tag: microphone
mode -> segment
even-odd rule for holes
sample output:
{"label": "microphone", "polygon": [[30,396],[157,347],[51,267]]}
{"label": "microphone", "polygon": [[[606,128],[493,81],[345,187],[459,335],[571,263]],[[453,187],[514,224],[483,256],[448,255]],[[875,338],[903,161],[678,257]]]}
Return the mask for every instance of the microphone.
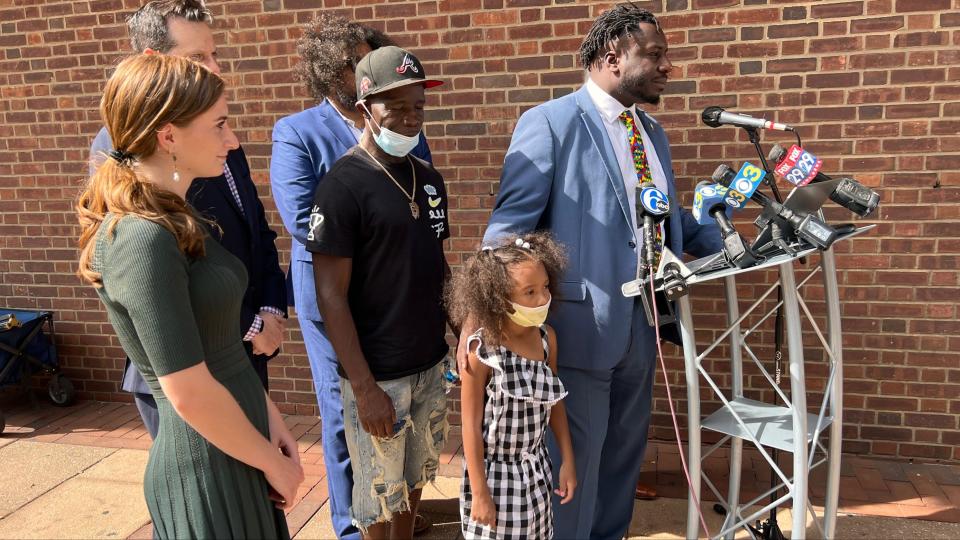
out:
{"label": "microphone", "polygon": [[670,209],[669,198],[652,183],[648,181],[636,187],[636,197],[635,206],[637,222],[643,224],[643,237],[646,267],[654,271],[655,241],[655,226],[668,216]]}
{"label": "microphone", "polygon": [[727,112],[723,108],[715,106],[705,108],[701,116],[703,123],[710,127],[718,127],[722,125],[729,125],[746,128],[786,131],[795,131],[793,127],[781,123],[771,122],[761,118],[755,118],[749,115]]}
{"label": "microphone", "polygon": [[[826,182],[834,179],[819,171],[823,161],[799,146],[793,145],[788,152],[776,143],[768,154],[768,160],[777,164],[774,169],[775,178],[785,180],[799,187],[812,183]],[[879,204],[880,198],[878,193],[852,178],[840,178],[838,184],[828,197],[837,204],[848,209],[859,216],[864,217],[872,213]]]}
{"label": "microphone", "polygon": [[703,180],[696,186],[692,213],[698,224],[705,225],[715,221],[719,226],[724,247],[723,251],[727,261],[738,268],[746,268],[757,264],[758,259],[745,242],[730,220],[729,215],[734,207],[727,203],[734,200],[739,206],[740,202],[738,197],[731,195],[729,188]]}
{"label": "microphone", "polygon": [[[766,195],[754,189],[748,198],[756,203],[764,209],[764,213],[770,212],[790,224],[798,236],[820,249],[828,249],[836,239],[837,233],[833,228],[815,216],[798,211],[792,210],[779,203],[770,199]],[[724,164],[719,165],[712,176],[713,180],[722,185],[745,185],[745,181],[752,183],[752,169],[759,169],[746,162],[737,174],[730,167]],[[734,190],[735,195],[740,193]]]}

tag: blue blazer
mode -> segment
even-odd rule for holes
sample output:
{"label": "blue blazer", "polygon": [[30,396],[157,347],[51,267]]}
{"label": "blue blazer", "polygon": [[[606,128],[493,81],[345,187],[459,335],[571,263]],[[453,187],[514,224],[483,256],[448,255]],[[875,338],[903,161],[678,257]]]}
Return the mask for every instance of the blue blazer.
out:
{"label": "blue blazer", "polygon": [[[548,322],[557,330],[560,365],[590,370],[610,369],[626,355],[632,340],[632,327],[639,327],[646,336],[639,336],[640,355],[655,353],[655,332],[646,322],[634,326],[633,317],[644,317],[642,310],[634,309],[638,298],[625,298],[621,293],[621,284],[636,278],[639,243],[634,231],[622,174],[601,118],[584,86],[579,91],[532,108],[520,117],[505,158],[498,197],[482,242],[487,246],[504,234],[547,229],[568,249],[568,268],[558,285],[558,298]],[[718,251],[722,247],[716,226],[699,226],[686,209],[672,212],[667,223],[667,245],[676,255],[686,251],[701,257]],[[652,140],[668,182],[670,201],[677,201],[668,140],[661,126],[650,116],[638,110],[640,122]]]}
{"label": "blue blazer", "polygon": [[[313,205],[314,194],[321,179],[344,153],[357,144],[354,135],[327,99],[317,106],[280,119],[274,127],[272,138],[272,157],[270,165],[270,178],[274,200],[286,229],[292,237],[291,260],[287,277],[288,299],[296,308],[298,317],[316,321],[322,320],[317,305],[311,254],[305,247],[309,216]],[[433,162],[425,137],[421,137],[420,142],[411,155]]]}

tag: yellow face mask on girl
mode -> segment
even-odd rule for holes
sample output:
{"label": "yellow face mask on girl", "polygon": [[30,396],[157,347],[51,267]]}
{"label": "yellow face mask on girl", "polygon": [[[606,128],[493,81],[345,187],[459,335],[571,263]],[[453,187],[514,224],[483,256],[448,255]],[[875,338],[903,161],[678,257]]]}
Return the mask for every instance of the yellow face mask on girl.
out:
{"label": "yellow face mask on girl", "polygon": [[513,322],[520,326],[527,327],[538,327],[543,325],[547,318],[552,298],[543,305],[533,308],[528,307],[512,302],[511,303],[514,312],[507,315]]}

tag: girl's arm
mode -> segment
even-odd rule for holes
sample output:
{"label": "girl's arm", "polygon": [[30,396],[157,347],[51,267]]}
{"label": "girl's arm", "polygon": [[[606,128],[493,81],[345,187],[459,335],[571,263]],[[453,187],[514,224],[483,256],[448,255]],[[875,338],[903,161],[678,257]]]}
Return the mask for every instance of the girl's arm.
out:
{"label": "girl's arm", "polygon": [[[476,353],[469,353],[468,358],[469,368],[461,373],[461,407],[462,437],[468,477],[473,498],[471,519],[480,523],[486,522],[488,518],[495,519],[495,513],[491,516],[487,515],[492,508],[487,508],[488,502],[492,503],[492,498],[488,488],[485,470],[482,430],[485,389],[491,369],[478,360]],[[484,523],[494,527],[494,523]]]}
{"label": "girl's arm", "polygon": [[[571,500],[576,486],[576,475],[574,455],[567,417],[564,404],[562,400],[552,406],[551,411],[550,427],[560,448],[562,461],[559,476],[559,489],[554,491],[562,497],[561,504],[565,504]],[[546,329],[550,353],[548,359],[549,365],[554,374],[558,374],[557,353],[557,342],[554,330],[547,324]]]}

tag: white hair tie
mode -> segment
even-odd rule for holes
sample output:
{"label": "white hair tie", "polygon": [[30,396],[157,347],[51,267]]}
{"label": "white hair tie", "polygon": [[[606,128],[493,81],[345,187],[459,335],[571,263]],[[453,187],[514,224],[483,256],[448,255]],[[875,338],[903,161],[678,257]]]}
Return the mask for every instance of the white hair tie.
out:
{"label": "white hair tie", "polygon": [[525,241],[521,238],[517,238],[515,241],[515,245],[523,249],[528,249],[528,251],[531,247],[529,243]]}

